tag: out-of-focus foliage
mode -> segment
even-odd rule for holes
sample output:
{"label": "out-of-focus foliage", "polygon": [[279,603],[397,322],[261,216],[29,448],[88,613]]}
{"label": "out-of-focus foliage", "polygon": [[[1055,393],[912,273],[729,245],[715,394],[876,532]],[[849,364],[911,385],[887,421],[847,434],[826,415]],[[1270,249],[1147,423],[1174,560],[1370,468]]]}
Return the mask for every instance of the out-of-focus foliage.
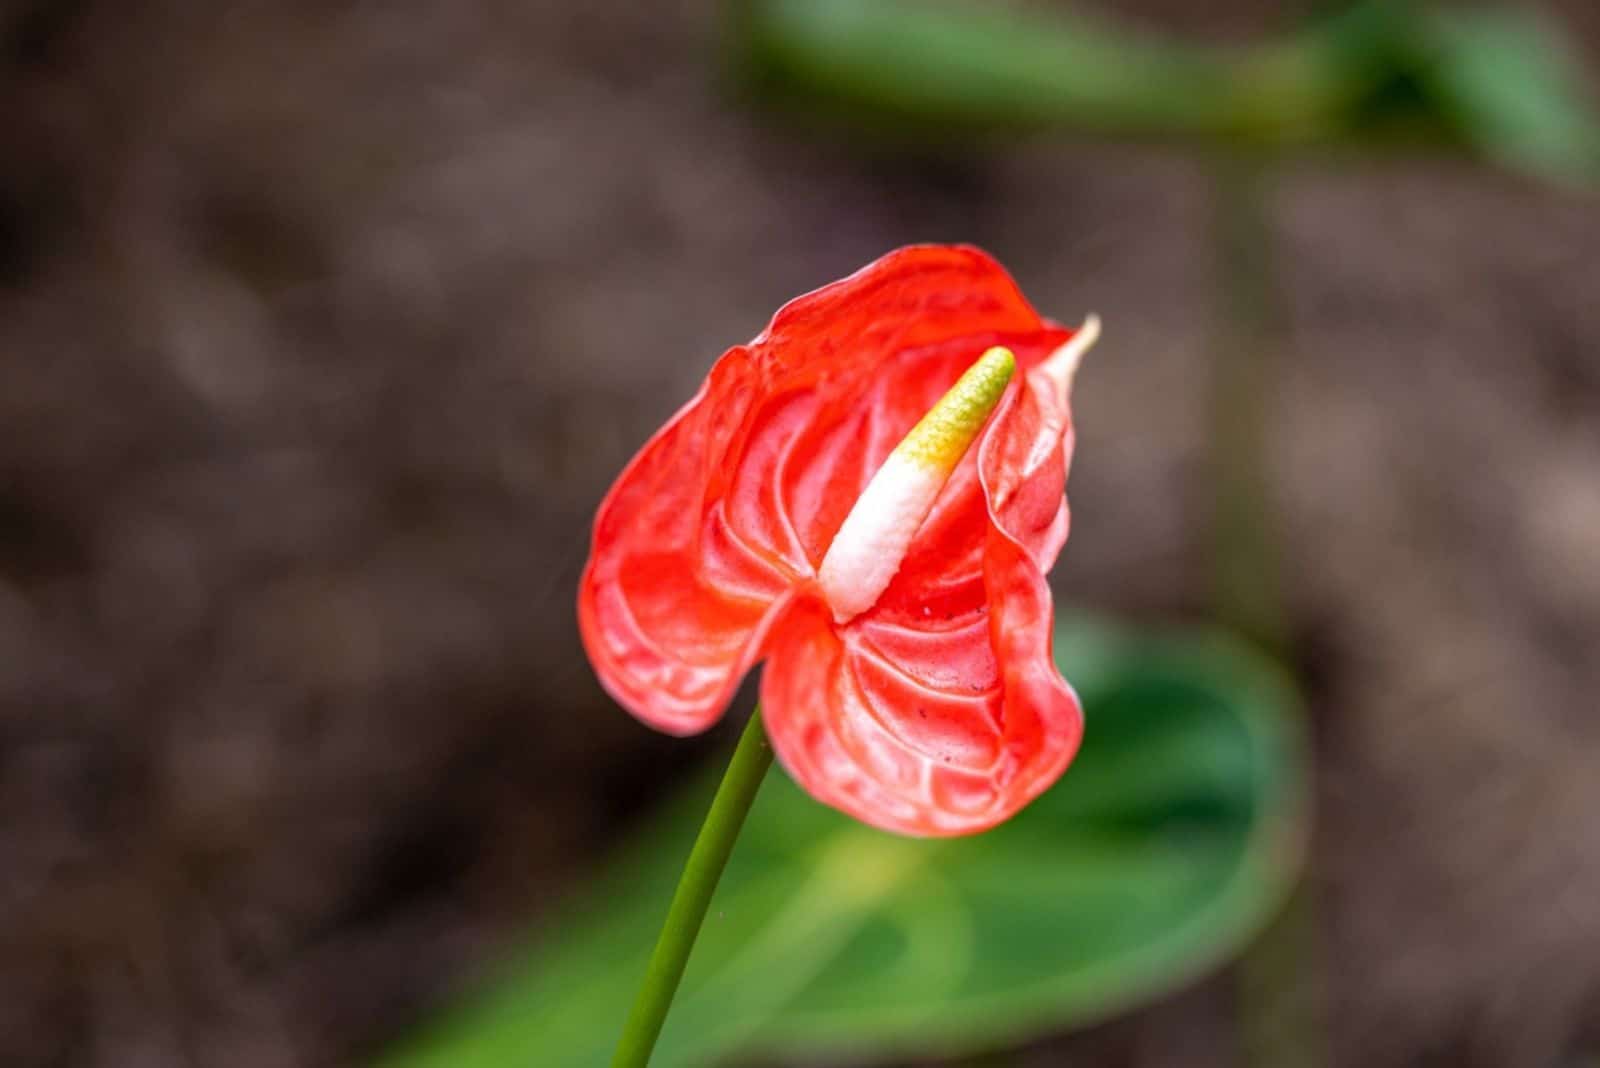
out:
{"label": "out-of-focus foliage", "polygon": [[[811,801],[778,772],[765,785],[719,891],[653,1063],[664,1068],[702,1064],[742,1052],[871,1054],[904,1049],[955,1051],[1009,1043],[1126,1009],[1229,957],[1275,910],[1297,871],[1305,819],[1305,758],[1296,696],[1273,667],[1218,636],[1145,638],[1094,624],[1061,626],[1055,654],[1085,700],[1089,725],[1083,752],[1060,784],[1011,822],[985,835],[943,842],[900,839],[871,830]],[[710,790],[704,782],[684,794],[582,897],[582,904],[507,972],[485,997],[384,1062],[387,1068],[487,1068],[511,1065],[604,1065]]]}
{"label": "out-of-focus foliage", "polygon": [[1433,98],[1441,118],[1481,152],[1505,165],[1532,173],[1576,179],[1600,176],[1600,125],[1583,94],[1575,58],[1555,31],[1527,12],[1482,11],[1441,13],[1429,22],[1436,60],[1427,66]]}
{"label": "out-of-focus foliage", "polygon": [[1122,136],[1183,137],[1258,148],[1371,145],[1415,141],[1456,145],[1531,174],[1568,181],[1600,175],[1600,130],[1572,55],[1554,30],[1530,12],[1467,10],[1434,11],[1399,0],[1366,0],[1283,40],[1246,47],[1209,46],[1166,39],[1084,17],[1049,17],[948,0],[747,0],[730,6],[729,29],[734,62],[741,77],[758,92],[799,110],[847,120],[884,139],[941,138],[1054,127]]}

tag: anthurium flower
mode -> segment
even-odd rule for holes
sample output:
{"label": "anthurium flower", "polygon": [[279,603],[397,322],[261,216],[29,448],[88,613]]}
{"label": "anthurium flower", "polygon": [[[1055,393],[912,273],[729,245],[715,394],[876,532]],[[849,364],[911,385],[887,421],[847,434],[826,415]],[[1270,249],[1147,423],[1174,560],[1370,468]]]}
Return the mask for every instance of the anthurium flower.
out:
{"label": "anthurium flower", "polygon": [[1081,706],[1051,660],[1052,602],[1044,577],[1068,535],[1065,481],[1073,439],[1068,397],[1077,362],[1098,331],[1093,319],[1077,333],[1039,317],[996,261],[973,247],[915,246],[893,252],[855,274],[786,304],[757,338],[722,355],[699,392],[632,459],[600,506],[579,595],[580,633],[602,684],[637,718],[670,734],[695,734],[717,722],[745,672],[764,658],[760,703],[777,759],[811,795],[872,825],[912,835],[955,835],[983,830],[1009,817],[1059,778],[1079,746]]}

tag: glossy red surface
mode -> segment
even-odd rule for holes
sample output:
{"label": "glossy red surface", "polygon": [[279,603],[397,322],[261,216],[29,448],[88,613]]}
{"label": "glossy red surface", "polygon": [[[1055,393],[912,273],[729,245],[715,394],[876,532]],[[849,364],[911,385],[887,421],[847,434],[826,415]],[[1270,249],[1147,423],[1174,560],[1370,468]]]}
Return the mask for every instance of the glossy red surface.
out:
{"label": "glossy red surface", "polygon": [[[1068,534],[1064,484],[1073,442],[1068,400],[1045,374],[1027,373],[1073,333],[1036,315],[1003,269],[984,252],[967,247],[917,246],[894,251],[856,274],[787,303],[760,337],[721,356],[698,394],[641,449],[600,505],[578,603],[582,639],[602,683],[634,716],[663,731],[691,735],[716,723],[744,673],[763,658],[762,711],[778,759],[810,794],[874,826],[912,835],[972,834],[1004,820],[1056,780],[1076,752],[1082,729],[1081,708],[1051,660],[1052,604],[1044,576]],[[836,625],[816,586],[815,570],[860,491],[900,439],[983,351],[996,343],[1013,349],[1021,369],[991,420],[941,493],[895,579],[874,607],[843,625]]]}

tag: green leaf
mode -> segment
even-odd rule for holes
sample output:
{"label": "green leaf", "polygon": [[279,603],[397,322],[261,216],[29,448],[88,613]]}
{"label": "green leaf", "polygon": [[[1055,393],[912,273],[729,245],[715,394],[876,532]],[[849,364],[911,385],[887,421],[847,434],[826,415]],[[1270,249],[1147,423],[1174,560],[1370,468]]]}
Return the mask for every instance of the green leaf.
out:
{"label": "green leaf", "polygon": [[736,0],[728,5],[730,50],[745,85],[772,101],[871,134],[874,146],[930,142],[969,146],[974,139],[1038,130],[1199,140],[1214,145],[1261,149],[1439,147],[1465,148],[1504,166],[1544,178],[1579,180],[1600,176],[1600,128],[1575,55],[1554,27],[1525,11],[1441,10],[1403,0],[1361,0],[1290,33],[1247,46],[1202,44],[1084,15],[1033,12],[963,0]]}
{"label": "green leaf", "polygon": [[1032,16],[980,4],[895,0],[750,0],[730,6],[736,14],[734,37],[743,74],[762,92],[814,106],[835,106],[842,117],[862,118],[864,111],[895,123],[920,125],[927,133],[941,127],[1025,128],[1064,120],[1110,127],[1206,128],[1222,105],[1218,65],[1209,54],[1124,32],[1092,19]]}
{"label": "green leaf", "polygon": [[1387,0],[1367,0],[1296,33],[1251,46],[1210,45],[1155,33],[1124,23],[1066,11],[1036,12],[961,0],[738,0],[728,6],[730,54],[744,83],[761,95],[797,110],[835,118],[891,141],[939,139],[966,144],[975,135],[1062,128],[1135,137],[1199,137],[1218,143],[1283,148],[1345,137],[1353,113],[1390,77],[1391,41],[1409,35],[1410,7]]}
{"label": "green leaf", "polygon": [[[722,883],[653,1063],[658,1068],[709,1064],[745,1053],[811,1055],[968,1050],[1007,1043],[1121,1012],[1229,958],[1272,915],[1296,875],[1305,823],[1305,755],[1295,695],[1275,669],[1236,644],[1216,636],[1145,637],[1081,622],[1057,629],[1056,658],[1085,701],[1089,724],[1083,751],[1060,783],[1010,823],[981,836],[948,841],[914,841],[875,832],[811,801],[778,772],[765,785]],[[486,996],[383,1062],[391,1068],[605,1065],[712,786],[708,780],[689,791],[584,894],[584,903],[508,968]]]}
{"label": "green leaf", "polygon": [[1465,141],[1504,165],[1541,176],[1567,180],[1593,179],[1600,175],[1600,126],[1575,57],[1559,34],[1529,11],[1437,11],[1428,23],[1432,56],[1424,75],[1444,115]]}

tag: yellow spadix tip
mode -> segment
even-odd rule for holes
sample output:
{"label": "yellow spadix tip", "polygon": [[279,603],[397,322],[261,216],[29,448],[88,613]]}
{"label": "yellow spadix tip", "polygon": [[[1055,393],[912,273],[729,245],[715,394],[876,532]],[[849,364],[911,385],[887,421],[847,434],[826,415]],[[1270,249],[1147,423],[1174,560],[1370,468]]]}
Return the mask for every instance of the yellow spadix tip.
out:
{"label": "yellow spadix tip", "polygon": [[1002,397],[1016,369],[1015,355],[1006,347],[996,346],[986,351],[912,429],[894,451],[904,459],[934,470],[949,472],[955,468]]}

